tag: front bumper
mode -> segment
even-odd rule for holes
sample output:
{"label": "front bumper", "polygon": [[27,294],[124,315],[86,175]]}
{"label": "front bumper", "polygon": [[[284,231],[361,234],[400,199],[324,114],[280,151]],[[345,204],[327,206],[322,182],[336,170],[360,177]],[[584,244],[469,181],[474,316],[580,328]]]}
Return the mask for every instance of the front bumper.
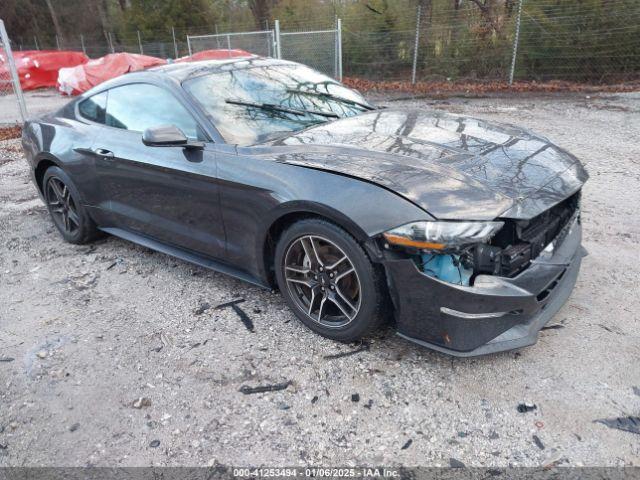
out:
{"label": "front bumper", "polygon": [[456,356],[468,357],[498,352],[533,345],[536,341],[540,330],[566,302],[576,282],[582,258],[586,253],[581,244],[582,235],[580,222],[577,218],[560,241],[555,242],[525,270],[513,278],[479,275],[472,286],[461,286],[441,281],[420,272],[412,260],[389,260],[384,263],[395,309],[397,332],[402,337],[426,347]]}

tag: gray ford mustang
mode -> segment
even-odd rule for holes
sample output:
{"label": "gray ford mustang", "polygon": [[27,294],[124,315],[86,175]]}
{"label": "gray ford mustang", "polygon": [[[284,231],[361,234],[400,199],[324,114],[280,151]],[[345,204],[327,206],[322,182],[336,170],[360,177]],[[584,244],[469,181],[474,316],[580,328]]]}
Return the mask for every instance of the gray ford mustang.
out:
{"label": "gray ford mustang", "polygon": [[588,176],[578,159],[545,138],[518,127],[433,111],[373,107],[358,93],[303,65],[258,56],[228,60],[173,64],[113,79],[78,97],[57,112],[24,124],[23,143],[33,178],[62,237],[71,243],[85,243],[105,232],[268,288],[278,286],[293,312],[312,330],[334,340],[351,341],[373,332],[386,318],[393,317],[398,334],[412,342],[454,355],[471,356],[526,346],[536,342],[539,331],[562,306],[575,284],[581,261],[580,191]]}

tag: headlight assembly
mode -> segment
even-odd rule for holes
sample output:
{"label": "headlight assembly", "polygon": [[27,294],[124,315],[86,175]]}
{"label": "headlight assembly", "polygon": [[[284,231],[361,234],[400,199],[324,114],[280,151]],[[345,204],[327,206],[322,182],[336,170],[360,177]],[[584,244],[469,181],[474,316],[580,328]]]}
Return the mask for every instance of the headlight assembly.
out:
{"label": "headlight assembly", "polygon": [[455,249],[469,245],[488,241],[505,223],[500,221],[466,221],[462,222],[446,221],[421,221],[410,223],[387,231],[383,235],[387,242],[394,245],[411,247],[429,250],[438,250]]}

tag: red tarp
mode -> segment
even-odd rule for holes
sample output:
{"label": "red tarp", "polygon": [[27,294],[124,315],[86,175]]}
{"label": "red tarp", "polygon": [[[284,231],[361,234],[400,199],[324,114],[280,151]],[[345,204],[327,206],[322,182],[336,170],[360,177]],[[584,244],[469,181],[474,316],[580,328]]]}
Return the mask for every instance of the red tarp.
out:
{"label": "red tarp", "polygon": [[[58,76],[59,69],[65,67],[74,67],[85,63],[89,60],[87,56],[80,52],[70,51],[60,51],[32,50],[30,51],[14,51],[13,54],[21,85],[23,90],[31,90],[39,88],[46,88],[55,87]],[[0,78],[5,79],[10,79],[6,57],[4,50],[0,50]]]}
{"label": "red tarp", "polygon": [[[107,80],[129,72],[140,70],[167,63],[164,59],[137,54],[119,53],[117,54],[110,54],[77,67],[60,69],[57,86],[59,91],[68,95],[78,95]],[[206,50],[193,55],[179,58],[174,62],[185,62],[207,60],[218,60],[232,58],[253,56],[249,52],[237,49],[222,49],[218,50]]]}
{"label": "red tarp", "polygon": [[79,65],[73,68],[66,68],[60,69],[58,76],[57,88],[61,92],[68,95],[78,95],[107,80],[121,75],[126,73],[140,70],[168,63],[164,60],[159,58],[139,54],[119,53],[115,53],[90,61],[83,65]]}
{"label": "red tarp", "polygon": [[231,58],[252,56],[252,54],[246,51],[238,49],[215,49],[213,50],[207,50],[193,54],[193,55],[179,58],[174,61],[177,62],[184,62],[208,60],[219,60]]}

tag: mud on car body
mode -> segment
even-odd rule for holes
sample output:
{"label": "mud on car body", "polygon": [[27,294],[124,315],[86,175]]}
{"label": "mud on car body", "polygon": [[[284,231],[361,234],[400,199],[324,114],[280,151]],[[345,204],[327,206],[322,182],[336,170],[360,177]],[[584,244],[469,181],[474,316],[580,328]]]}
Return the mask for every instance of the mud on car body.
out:
{"label": "mud on car body", "polygon": [[25,124],[22,140],[35,181],[60,233],[69,241],[82,244],[105,232],[266,287],[278,286],[293,312],[313,331],[335,340],[350,341],[371,333],[391,310],[399,334],[419,344],[456,355],[476,355],[534,344],[539,330],[565,302],[576,280],[581,260],[580,189],[588,177],[578,159],[546,139],[518,127],[439,112],[373,107],[358,93],[321,74],[296,63],[256,57],[229,60],[170,65],[113,79],[82,95],[57,112]]}

